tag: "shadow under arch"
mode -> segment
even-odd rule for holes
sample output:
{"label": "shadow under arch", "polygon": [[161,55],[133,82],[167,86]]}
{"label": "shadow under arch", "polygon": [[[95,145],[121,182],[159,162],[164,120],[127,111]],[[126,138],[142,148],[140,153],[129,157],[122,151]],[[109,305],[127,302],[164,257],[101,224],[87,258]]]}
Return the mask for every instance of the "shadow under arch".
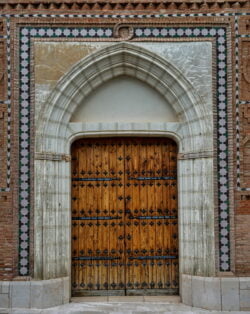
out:
{"label": "shadow under arch", "polygon": [[[35,144],[35,152],[37,157],[35,161],[35,223],[35,251],[34,266],[35,278],[47,279],[61,277],[70,277],[70,186],[71,182],[69,156],[71,143],[76,139],[81,137],[120,136],[169,136],[176,141],[179,147],[179,153],[183,156],[178,160],[179,222],[180,274],[211,276],[215,274],[214,223],[213,140],[213,109],[202,101],[192,85],[174,65],[156,54],[136,45],[122,42],[111,45],[99,50],[78,62],[58,83],[51,93],[39,114],[39,119],[36,123]],[[176,123],[107,123],[70,123],[71,116],[80,102],[99,86],[105,82],[121,75],[132,76],[148,84],[160,93],[173,108],[180,122]]]}

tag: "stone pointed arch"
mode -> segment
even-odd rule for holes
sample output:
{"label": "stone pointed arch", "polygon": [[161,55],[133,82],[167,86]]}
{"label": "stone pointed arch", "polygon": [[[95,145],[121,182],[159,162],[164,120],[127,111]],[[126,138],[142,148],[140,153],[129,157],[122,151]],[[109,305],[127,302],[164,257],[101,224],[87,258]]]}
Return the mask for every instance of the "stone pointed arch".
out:
{"label": "stone pointed arch", "polygon": [[[178,142],[180,155],[178,163],[179,199],[179,236],[180,274],[211,276],[215,273],[213,179],[213,111],[211,105],[203,103],[193,86],[174,65],[156,54],[134,44],[118,43],[106,47],[94,53],[77,63],[58,83],[47,100],[43,108],[38,115],[39,119],[36,123],[35,145],[36,149],[35,156],[35,258],[34,266],[36,278],[48,279],[57,277],[70,276],[70,164],[68,160],[71,142],[78,137],[93,136],[139,135],[144,136],[171,136]],[[172,106],[179,118],[180,123],[110,123],[106,124],[70,123],[72,114],[80,102],[96,88],[105,82],[120,75],[125,75],[135,77],[150,85],[162,95]]]}
{"label": "stone pointed arch", "polygon": [[[185,126],[185,137],[187,137],[187,144],[190,151],[199,151],[207,147],[205,138],[198,143],[193,135],[198,134],[205,134],[208,132],[209,124],[200,122],[209,114],[207,108],[198,95],[192,85],[178,69],[172,64],[158,55],[143,48],[129,43],[118,43],[102,49],[85,58],[76,64],[58,83],[49,97],[42,112],[39,115],[39,122],[37,130],[37,142],[36,150],[39,151],[54,151],[57,146],[57,152],[64,153],[65,143],[62,138],[66,138],[67,128],[72,114],[75,110],[79,103],[95,89],[106,81],[121,75],[125,75],[134,77],[148,84],[160,93],[173,108],[176,113]],[[59,143],[58,138],[61,138],[61,147],[58,146]],[[204,147],[200,147],[203,143]],[[186,149],[181,147],[181,150]],[[46,136],[50,134],[49,138]]]}

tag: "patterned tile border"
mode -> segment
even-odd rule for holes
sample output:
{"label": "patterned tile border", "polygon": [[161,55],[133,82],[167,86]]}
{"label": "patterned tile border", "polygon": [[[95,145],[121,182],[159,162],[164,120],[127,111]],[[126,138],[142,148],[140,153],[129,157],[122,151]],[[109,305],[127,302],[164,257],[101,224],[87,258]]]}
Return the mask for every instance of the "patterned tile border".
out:
{"label": "patterned tile border", "polygon": [[[91,27],[81,28],[73,27],[33,27],[22,27],[20,30],[20,208],[20,230],[19,271],[20,275],[28,276],[29,272],[29,225],[30,203],[30,144],[29,140],[30,136],[30,39],[32,38],[112,38],[113,34],[113,28]],[[220,263],[220,271],[230,271],[230,253],[229,230],[229,205],[228,158],[227,101],[227,39],[226,29],[221,27],[135,27],[135,37],[142,38],[216,38],[217,67],[217,101],[218,123],[217,127],[218,133],[218,166],[219,180],[218,184],[219,194],[219,205]]]}
{"label": "patterned tile border", "polygon": [[[129,14],[0,14],[0,18],[7,18],[7,36],[0,36],[7,39],[7,57],[8,67],[10,70],[10,18],[14,17],[17,18],[127,18],[125,19],[134,18],[139,18],[143,19],[148,18],[180,17],[222,17],[231,16],[235,18],[235,34],[236,32],[235,44],[236,50],[235,48],[236,68],[236,80],[235,84],[236,88],[236,130],[237,152],[237,160],[236,165],[237,169],[237,189],[240,191],[250,191],[250,187],[248,188],[241,188],[240,183],[240,155],[239,146],[240,142],[239,129],[239,105],[241,104],[250,103],[250,102],[241,102],[239,99],[239,58],[238,53],[239,49],[239,43],[238,38],[241,37],[243,38],[250,37],[250,35],[239,35],[238,28],[238,16],[249,16],[250,13],[237,13],[232,12],[228,13],[213,13],[173,14],[141,14],[137,15]],[[8,96],[6,101],[0,102],[3,103],[8,104],[8,129],[7,160],[7,172],[6,187],[0,187],[0,192],[5,191],[10,191],[10,151],[11,147],[10,138],[10,130],[11,112],[10,108],[11,104],[10,102],[11,96],[11,74],[8,70],[8,86],[7,90]]]}
{"label": "patterned tile border", "polygon": [[[19,271],[20,275],[29,275],[29,270],[29,200],[30,187],[29,184],[29,112],[29,82],[30,78],[29,67],[29,45],[30,37],[46,37],[99,38],[112,38],[113,28],[91,28],[71,29],[67,27],[63,28],[24,28],[20,31],[27,29],[27,34],[21,34],[21,46],[20,63],[22,67],[20,79],[20,102],[21,106],[20,111],[20,220]],[[229,223],[228,182],[228,156],[227,137],[226,82],[226,34],[224,29],[224,34],[220,33],[223,28],[173,28],[144,28],[136,27],[135,32],[136,36],[141,37],[211,37],[215,36],[217,39],[217,55],[218,59],[217,84],[218,96],[217,94],[218,116],[218,137],[219,141],[218,145],[219,185],[219,211],[220,219],[219,223],[220,243],[220,271],[230,271]],[[8,104],[7,165],[7,176],[6,187],[0,189],[0,191],[10,191],[10,156],[11,144],[10,139],[11,125],[11,87],[10,18],[14,17],[71,18],[139,18],[143,19],[150,18],[177,17],[213,17],[234,16],[235,20],[235,30],[236,86],[236,123],[237,161],[237,187],[239,191],[250,191],[250,188],[241,188],[240,183],[240,154],[239,147],[240,143],[239,122],[239,106],[250,102],[241,102],[239,98],[239,37],[250,37],[250,35],[239,35],[238,28],[238,17],[242,15],[250,15],[250,13],[195,13],[193,14],[162,14],[130,15],[116,14],[112,15],[98,14],[2,14],[0,17],[6,18],[7,30],[7,35],[2,37],[7,38],[7,100],[3,102]]]}
{"label": "patterned tile border", "polygon": [[127,18],[125,19],[132,18],[142,19],[153,18],[178,17],[217,17],[240,16],[245,16],[250,15],[250,13],[245,12],[243,13],[228,12],[226,13],[182,13],[170,14],[172,13],[166,14],[111,14],[38,14],[40,13],[34,14],[0,14],[0,17],[10,18],[14,17],[15,18],[109,18],[107,19],[114,18]]}

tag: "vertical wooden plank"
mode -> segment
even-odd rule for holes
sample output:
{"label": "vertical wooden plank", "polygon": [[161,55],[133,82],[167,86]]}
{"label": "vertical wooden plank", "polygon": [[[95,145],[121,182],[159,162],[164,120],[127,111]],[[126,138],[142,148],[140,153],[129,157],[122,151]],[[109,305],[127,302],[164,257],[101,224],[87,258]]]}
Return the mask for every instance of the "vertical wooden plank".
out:
{"label": "vertical wooden plank", "polygon": [[[108,143],[108,139],[104,139],[102,142],[102,167],[101,176],[104,178],[108,178],[109,168]],[[110,257],[110,236],[109,221],[105,220],[103,220],[99,223],[101,223],[103,232],[102,233],[104,245],[104,256],[109,257]],[[99,183],[101,183],[102,199],[102,216],[108,216],[109,214],[109,194],[105,186],[105,181],[103,181]],[[108,260],[104,260],[105,273],[105,280],[103,284],[103,289],[109,290],[109,281],[110,261]]]}
{"label": "vertical wooden plank", "polygon": [[[73,182],[71,190],[71,198],[72,196],[71,205],[71,212],[72,218],[78,216],[78,205],[76,202],[75,198],[78,198],[78,186],[76,182]],[[78,252],[78,245],[77,247],[78,242],[75,240],[78,236],[78,225],[76,221],[72,220],[72,257],[73,257],[77,256]],[[76,146],[73,146],[71,151],[72,157],[72,161],[71,174],[72,178],[77,177],[78,173],[78,162],[79,164],[78,155],[78,150]],[[78,277],[79,279],[78,272],[78,262],[76,262],[78,261],[72,262],[72,289],[74,290],[78,285]]]}
{"label": "vertical wooden plank", "polygon": [[[125,180],[124,185],[125,183],[125,191],[124,195],[125,201],[125,232],[124,236],[125,242],[126,257],[125,259],[126,271],[125,269],[126,275],[126,285],[127,289],[133,289],[133,267],[134,261],[130,259],[133,255],[134,245],[134,240],[135,240],[133,232],[133,219],[129,219],[134,215],[133,206],[134,199],[133,190],[133,186],[130,177],[132,176],[133,168],[133,161],[136,161],[131,157],[132,149],[131,151],[132,143],[127,141],[129,140],[125,138],[123,142],[124,144],[124,148]],[[128,234],[131,238],[129,241],[127,238]],[[129,196],[132,199],[128,199]]]}
{"label": "vertical wooden plank", "polygon": [[[172,215],[177,215],[177,209],[178,203],[177,205],[178,200],[177,193],[177,180],[172,180],[171,185],[171,211]],[[172,170],[172,173],[173,177],[177,177],[177,149],[176,145],[173,144],[175,143],[171,143],[170,148],[170,166]],[[177,255],[178,253],[178,227],[177,220],[173,220],[175,221],[172,221],[172,249],[173,255]],[[178,285],[178,260],[173,260],[172,263],[172,287],[177,289]]]}
{"label": "vertical wooden plank", "polygon": [[[92,182],[93,188],[92,186],[93,192],[93,198],[92,207],[90,215],[96,219],[91,222],[93,223],[94,237],[93,251],[93,255],[97,259],[93,261],[93,272],[94,270],[93,289],[95,290],[99,290],[100,288],[100,269],[101,261],[99,260],[101,247],[102,244],[100,240],[100,235],[99,222],[97,219],[98,216],[99,200],[100,193],[99,188],[96,184],[99,181],[94,181]],[[92,172],[94,173],[91,175],[95,178],[98,178],[98,172],[100,160],[100,150],[99,143],[98,139],[95,139],[93,143],[93,153],[94,163]]]}
{"label": "vertical wooden plank", "polygon": [[[139,176],[144,177],[146,173],[148,164],[147,153],[146,143],[147,142],[143,141],[140,144],[140,157],[139,172]],[[140,243],[138,243],[138,249],[140,253],[139,254],[141,257],[141,251],[146,249],[147,243],[147,237],[148,221],[143,219],[144,220],[140,220]],[[148,197],[147,192],[146,183],[144,180],[140,180],[140,186],[139,190],[141,209],[147,210],[146,211],[148,215]],[[140,282],[141,286],[141,290],[147,288],[147,278],[146,267],[147,261],[145,260],[140,260],[140,272],[138,275]]]}
{"label": "vertical wooden plank", "polygon": [[[163,232],[162,232],[164,220],[162,219],[156,219],[155,222],[155,235],[156,233],[155,242],[155,252],[156,256],[160,256],[164,255]],[[161,150],[162,144],[162,139],[157,139],[154,148],[154,152],[155,156],[154,161],[154,166],[156,173],[156,177],[162,177],[162,154]],[[164,180],[156,180],[155,185],[155,216],[162,216],[162,188],[164,184]],[[163,267],[164,259],[159,259],[155,261],[156,267],[156,289],[160,289],[164,288],[164,276]]]}
{"label": "vertical wooden plank", "polygon": [[[148,256],[151,254],[150,250],[153,250],[155,246],[155,227],[154,222],[149,219],[142,219],[141,224],[144,232],[143,241],[144,239],[141,249],[140,256]],[[153,167],[153,162],[154,158],[153,153],[153,139],[145,139],[142,144],[142,148],[144,159],[141,164],[141,177],[150,177],[151,175],[150,173]],[[144,200],[146,212],[141,214],[143,216],[151,216],[154,210],[155,202],[155,198],[153,184],[151,180],[142,180],[141,185],[143,193],[141,196]],[[150,287],[149,271],[151,271],[152,260],[148,260],[144,259],[146,260],[142,260],[141,268],[142,276],[142,289],[149,289]]]}
{"label": "vertical wooden plank", "polygon": [[[117,138],[114,155],[114,161],[113,163],[115,175],[121,179],[115,183],[115,192],[113,193],[114,197],[114,214],[120,218],[116,220],[117,231],[115,240],[116,244],[116,256],[119,256],[120,258],[117,262],[116,275],[117,273],[117,285],[116,289],[125,289],[125,262],[126,264],[125,257],[125,204],[124,200],[125,188],[125,176],[124,153],[124,144],[121,138]],[[117,237],[119,239],[120,235],[124,239],[117,241]],[[122,199],[120,201],[119,198],[121,195]]]}
{"label": "vertical wooden plank", "polygon": [[[140,160],[140,140],[137,138],[133,138],[130,148],[130,154],[131,158],[130,162],[131,168],[131,177],[136,177],[140,175],[139,173],[140,169],[139,170]],[[131,256],[133,257],[140,256],[141,252],[140,237],[141,228],[140,230],[140,220],[136,219],[131,219],[131,230],[132,240],[131,238],[132,243],[131,248],[132,246],[132,252]],[[141,216],[140,191],[140,183],[135,180],[130,180],[132,200],[131,207],[132,216],[135,217]],[[140,272],[141,264],[140,260],[135,259],[130,262],[132,264],[131,269],[131,274],[132,276],[130,280],[133,284],[134,289],[141,289],[141,276]]]}
{"label": "vertical wooden plank", "polygon": [[[110,257],[115,258],[117,255],[117,248],[119,244],[119,240],[117,238],[117,221],[115,220],[109,220],[109,230],[110,238],[109,245],[110,245],[109,249]],[[110,172],[116,172],[116,170],[114,166],[115,152],[115,148],[114,139],[111,139],[114,141],[110,142],[109,140],[107,148],[109,160],[108,163],[108,176],[110,177],[115,175]],[[117,271],[116,263],[117,265],[117,260],[111,260],[110,262],[109,279],[109,290],[113,290],[117,288],[117,276],[116,269]],[[113,210],[116,209],[116,203],[114,207],[114,204],[116,196],[116,193],[112,193],[113,187],[112,189],[111,183],[108,182],[103,184],[108,186],[106,188],[106,193],[109,193],[109,211],[108,215],[111,216],[113,215]],[[117,182],[113,183],[117,185]]]}
{"label": "vertical wooden plank", "polygon": [[[110,239],[109,246],[110,258],[114,258],[118,257],[118,248],[121,242],[118,237],[119,225],[117,224],[118,220],[114,219],[115,220],[109,220],[109,229]],[[118,216],[114,214],[117,212],[116,191],[118,181],[113,181],[115,182],[110,182],[106,183],[106,189],[109,190],[105,193],[109,193],[109,216]],[[108,142],[108,148],[109,162],[108,167],[109,177],[117,177],[116,160],[116,148],[115,139],[111,139],[113,140]],[[114,290],[118,288],[117,278],[118,260],[115,259],[110,261],[109,280],[109,289]]]}

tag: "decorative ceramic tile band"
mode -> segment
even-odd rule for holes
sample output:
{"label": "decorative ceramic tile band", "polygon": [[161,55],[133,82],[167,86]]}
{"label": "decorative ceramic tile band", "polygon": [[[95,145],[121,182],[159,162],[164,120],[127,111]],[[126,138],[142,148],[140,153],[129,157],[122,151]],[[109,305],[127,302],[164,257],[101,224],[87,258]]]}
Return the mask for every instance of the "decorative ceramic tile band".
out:
{"label": "decorative ceramic tile band", "polygon": [[0,17],[17,18],[109,18],[107,19],[114,18],[138,18],[142,19],[153,18],[176,17],[214,17],[233,16],[250,15],[250,13],[241,13],[230,12],[226,13],[176,13],[154,14],[100,14],[43,14],[39,13],[35,14],[0,14]]}
{"label": "decorative ceramic tile band", "polygon": [[[19,271],[20,275],[29,275],[29,224],[30,202],[30,105],[30,38],[37,38],[113,38],[113,28],[90,27],[86,28],[58,27],[36,27],[24,27],[20,29],[20,208],[20,228]],[[217,103],[218,123],[217,127],[218,133],[218,160],[219,218],[220,252],[220,271],[230,271],[230,254],[229,231],[229,217],[228,156],[228,142],[227,119],[227,63],[226,32],[225,28],[211,27],[135,27],[135,37],[144,38],[152,37],[157,38],[216,38],[217,67]]]}
{"label": "decorative ceramic tile band", "polygon": [[[236,37],[235,42],[236,50],[235,48],[236,66],[236,124],[237,160],[236,164],[237,170],[237,189],[244,191],[250,191],[250,187],[248,188],[241,188],[240,183],[240,154],[239,147],[240,143],[239,126],[239,106],[242,102],[239,101],[239,68],[238,45],[238,37],[250,37],[250,35],[239,35],[238,28],[238,16],[246,16],[250,15],[250,13],[237,13],[232,12],[228,13],[195,13],[191,14],[187,13],[167,14],[128,14],[0,14],[1,18],[7,18],[7,36],[2,36],[3,38],[7,38],[7,56],[8,68],[10,68],[10,23],[9,19],[13,17],[18,18],[36,18],[40,17],[47,18],[127,18],[125,19],[134,18],[153,18],[176,17],[217,17],[230,16],[235,17],[235,29]],[[10,131],[11,111],[10,107],[11,89],[11,72],[9,71],[7,72],[8,78],[8,87],[7,89],[8,97],[7,101],[1,102],[2,103],[8,104],[8,129],[7,136],[8,140],[7,145],[7,174],[6,187],[0,188],[0,192],[3,191],[10,191],[10,151],[11,147],[10,138]]]}

